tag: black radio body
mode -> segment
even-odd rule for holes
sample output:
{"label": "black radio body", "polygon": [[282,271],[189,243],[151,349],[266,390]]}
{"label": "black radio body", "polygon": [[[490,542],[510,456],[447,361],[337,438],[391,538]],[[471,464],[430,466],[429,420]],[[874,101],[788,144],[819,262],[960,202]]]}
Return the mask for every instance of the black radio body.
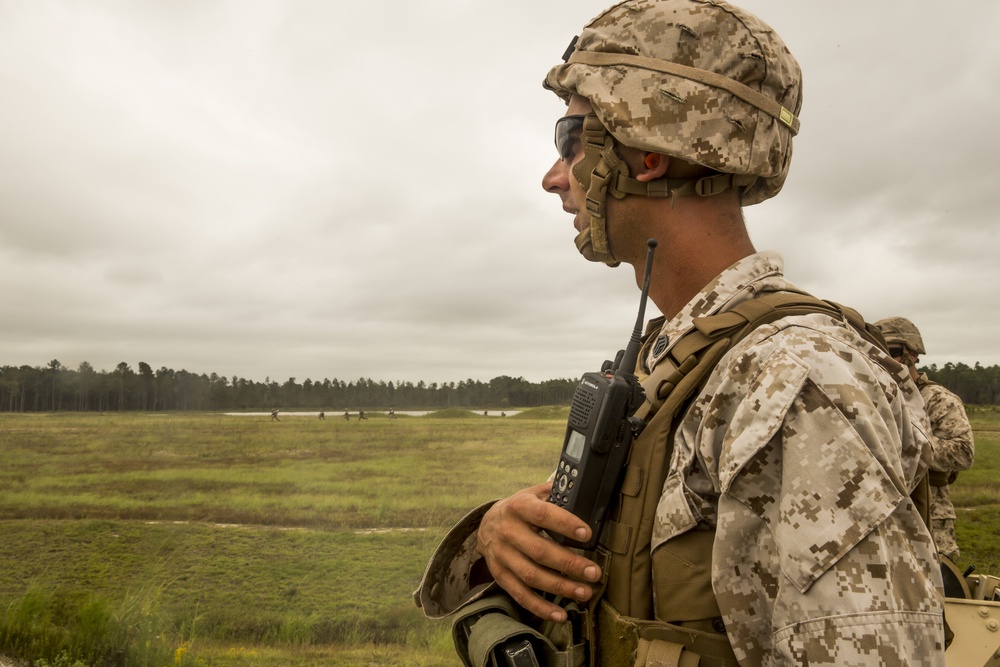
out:
{"label": "black radio body", "polygon": [[617,494],[633,437],[638,434],[643,424],[633,416],[644,400],[644,393],[633,371],[638,357],[653,257],[656,241],[650,238],[638,318],[628,346],[618,354],[614,363],[605,362],[602,371],[584,374],[574,394],[562,449],[549,498],[550,502],[565,508],[585,521],[592,530],[591,538],[584,543],[556,534],[551,537],[563,545],[589,550],[596,546],[611,502]]}

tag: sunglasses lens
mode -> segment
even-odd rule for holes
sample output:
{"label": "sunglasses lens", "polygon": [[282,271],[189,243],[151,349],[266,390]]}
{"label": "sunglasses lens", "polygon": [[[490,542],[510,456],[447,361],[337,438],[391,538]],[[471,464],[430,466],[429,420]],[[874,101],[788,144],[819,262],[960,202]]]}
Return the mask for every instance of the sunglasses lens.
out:
{"label": "sunglasses lens", "polygon": [[565,159],[572,158],[572,151],[574,134],[579,131],[582,127],[585,116],[583,115],[562,116],[556,123],[555,128],[555,145],[560,156]]}
{"label": "sunglasses lens", "polygon": [[904,348],[900,346],[889,346],[889,351],[890,355],[894,358],[898,358],[902,356],[904,351]]}

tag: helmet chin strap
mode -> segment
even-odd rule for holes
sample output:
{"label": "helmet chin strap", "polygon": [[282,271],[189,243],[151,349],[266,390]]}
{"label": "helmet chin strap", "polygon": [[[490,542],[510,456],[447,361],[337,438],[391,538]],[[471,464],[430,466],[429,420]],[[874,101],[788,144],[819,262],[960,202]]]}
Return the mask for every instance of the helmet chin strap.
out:
{"label": "helmet chin strap", "polygon": [[582,231],[578,233],[574,241],[577,248],[580,253],[583,254],[585,249],[588,245],[592,245],[591,238],[592,231],[590,226]]}
{"label": "helmet chin strap", "polygon": [[[574,175],[586,192],[586,207],[590,220],[589,227],[578,234],[575,240],[578,250],[582,252],[587,245],[591,246],[594,261],[601,261],[612,267],[618,266],[620,262],[614,258],[609,246],[607,234],[606,201],[612,174],[620,170],[625,177],[629,176],[627,165],[622,161],[615,150],[613,138],[608,133],[595,114],[589,114],[585,117],[580,139],[584,150],[584,157],[572,169]],[[620,198],[625,195],[615,195]]]}
{"label": "helmet chin strap", "polygon": [[721,173],[696,179],[677,179],[659,178],[645,183],[631,177],[627,165],[617,153],[615,140],[594,113],[585,117],[580,139],[585,155],[572,169],[574,176],[586,192],[586,206],[590,221],[589,227],[578,234],[574,242],[581,253],[590,244],[594,261],[601,261],[614,268],[620,264],[610,250],[607,233],[607,194],[621,200],[629,194],[659,197],[673,197],[689,195],[708,196],[720,193],[732,187],[746,188],[756,181],[756,177]]}

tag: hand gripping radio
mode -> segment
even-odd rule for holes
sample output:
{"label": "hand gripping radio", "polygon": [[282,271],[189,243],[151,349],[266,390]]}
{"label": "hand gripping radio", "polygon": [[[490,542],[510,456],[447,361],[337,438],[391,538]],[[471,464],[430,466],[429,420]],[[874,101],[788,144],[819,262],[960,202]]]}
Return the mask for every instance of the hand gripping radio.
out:
{"label": "hand gripping radio", "polygon": [[657,243],[655,239],[649,239],[638,317],[626,349],[618,352],[614,363],[605,361],[600,372],[590,372],[583,375],[573,397],[563,447],[548,501],[565,508],[588,523],[592,531],[591,539],[584,543],[556,534],[551,535],[558,543],[591,551],[597,544],[610,503],[616,497],[632,440],[642,430],[643,422],[632,417],[644,400],[644,392],[634,372],[639,353],[654,252]]}

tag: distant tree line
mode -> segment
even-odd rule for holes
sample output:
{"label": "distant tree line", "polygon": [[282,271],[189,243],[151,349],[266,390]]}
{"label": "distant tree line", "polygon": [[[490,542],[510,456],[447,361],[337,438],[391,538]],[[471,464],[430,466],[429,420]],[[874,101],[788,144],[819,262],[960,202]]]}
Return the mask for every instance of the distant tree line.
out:
{"label": "distant tree line", "polygon": [[140,361],[135,371],[127,362],[120,362],[113,371],[96,371],[89,362],[82,362],[76,370],[66,368],[56,359],[44,367],[18,366],[0,366],[0,412],[97,411],[204,411],[284,409],[367,410],[412,409],[529,407],[570,404],[577,380],[555,380],[533,383],[519,377],[499,376],[487,382],[472,380],[441,383],[377,381],[363,377],[353,381],[331,380],[297,382],[294,376],[281,383],[267,378],[263,383],[243,378],[177,371],[163,367],[154,371],[149,364]]}
{"label": "distant tree line", "polygon": [[922,367],[918,370],[927,373],[929,378],[957,394],[966,404],[975,405],[1000,405],[1000,366],[995,365],[987,367],[982,366],[977,362],[972,368],[962,363],[956,364],[948,363],[939,369],[935,363],[928,367]]}
{"label": "distant tree line", "polygon": [[[201,374],[162,367],[155,371],[146,362],[139,362],[135,371],[125,361],[118,364],[113,371],[98,371],[85,361],[75,370],[64,367],[58,360],[51,360],[46,367],[0,366],[0,412],[93,411],[202,411],[288,409],[356,410],[469,408],[532,407],[544,405],[569,405],[578,380],[561,379],[532,383],[520,377],[498,376],[487,382],[472,380],[442,383],[374,381],[363,377],[353,381],[331,380],[297,382],[293,376],[281,383],[267,378],[263,383],[243,378]],[[919,368],[931,378],[957,394],[966,404],[1000,405],[1000,367],[949,363],[940,368],[935,365]]]}

